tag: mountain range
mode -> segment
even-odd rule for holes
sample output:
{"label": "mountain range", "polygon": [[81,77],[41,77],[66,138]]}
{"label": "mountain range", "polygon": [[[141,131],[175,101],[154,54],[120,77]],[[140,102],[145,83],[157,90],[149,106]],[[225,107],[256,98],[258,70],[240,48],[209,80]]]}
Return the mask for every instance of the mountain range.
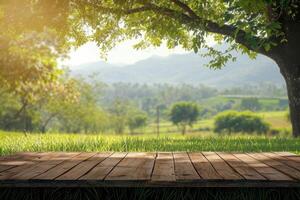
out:
{"label": "mountain range", "polygon": [[115,65],[100,61],[101,62],[90,63],[84,64],[71,68],[71,74],[74,76],[88,77],[89,75],[96,74],[96,78],[104,82],[109,83],[124,82],[131,83],[152,84],[157,83],[180,84],[185,83],[195,85],[201,84],[223,88],[249,84],[272,83],[278,85],[284,84],[284,81],[275,62],[268,58],[262,55],[258,55],[254,60],[250,59],[247,55],[236,53],[237,60],[234,62],[228,62],[225,67],[219,70],[210,69],[205,65],[209,62],[209,58],[205,58],[193,53],[188,53],[186,54],[173,54],[166,57],[153,56],[144,60],[139,61],[133,64],[122,66]]}

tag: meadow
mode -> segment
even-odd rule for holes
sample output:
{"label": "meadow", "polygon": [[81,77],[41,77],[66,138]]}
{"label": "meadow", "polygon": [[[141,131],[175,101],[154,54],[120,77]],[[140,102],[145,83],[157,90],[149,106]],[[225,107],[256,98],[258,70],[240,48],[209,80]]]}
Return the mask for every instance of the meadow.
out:
{"label": "meadow", "polygon": [[[10,154],[15,152],[32,151],[40,152],[45,151],[101,151],[120,151],[124,152],[131,151],[146,151],[150,152],[157,151],[234,151],[249,152],[272,151],[288,151],[300,153],[300,139],[292,138],[288,133],[290,129],[290,125],[287,121],[285,112],[279,111],[277,112],[263,112],[259,113],[272,127],[282,130],[287,130],[285,134],[280,134],[275,136],[265,135],[233,134],[231,135],[212,133],[213,123],[213,119],[207,119],[197,122],[189,131],[185,136],[181,135],[175,126],[168,122],[162,122],[159,135],[156,134],[156,128],[155,124],[150,124],[139,133],[132,135],[128,134],[118,135],[110,133],[92,134],[47,133],[46,134],[38,133],[6,132],[0,131],[0,155]],[[201,130],[207,128],[209,130]]]}
{"label": "meadow", "polygon": [[[290,123],[287,119],[287,112],[285,111],[265,111],[263,112],[257,112],[256,114],[261,117],[269,124],[270,124],[271,129],[276,130],[280,132],[285,132],[285,137],[291,129],[291,125]],[[193,133],[195,132],[196,134],[200,132],[203,134],[208,135],[206,134],[211,135],[211,131],[213,130],[214,126],[214,117],[207,119],[202,119],[195,123],[192,127],[188,127],[188,132]],[[161,132],[170,133],[180,133],[180,132],[176,126],[169,121],[162,121],[160,124],[160,130]],[[151,123],[146,127],[140,130],[139,129],[140,133],[147,133],[152,134],[156,133],[157,124],[155,123]]]}
{"label": "meadow", "polygon": [[219,136],[212,133],[207,135],[200,134],[202,133],[183,136],[176,134],[163,134],[158,137],[155,135],[140,135],[132,136],[126,135],[122,136],[110,135],[102,135],[66,134],[56,134],[52,133],[44,134],[28,134],[8,132],[0,132],[0,155],[10,154],[15,152],[32,151],[38,152],[47,151],[65,151],[69,152],[78,151],[83,151],[87,152],[94,151],[119,151],[123,152],[134,151],[144,151],[148,152],[163,151],[224,151],[245,152],[278,151],[288,151],[296,153],[300,153],[300,138],[284,137],[271,137],[260,135],[245,135],[241,134],[237,135],[229,135]]}

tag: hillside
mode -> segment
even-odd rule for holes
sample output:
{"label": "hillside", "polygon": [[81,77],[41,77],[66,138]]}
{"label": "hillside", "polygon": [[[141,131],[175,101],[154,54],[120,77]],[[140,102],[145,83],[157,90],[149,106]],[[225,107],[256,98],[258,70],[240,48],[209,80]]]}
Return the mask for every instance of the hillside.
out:
{"label": "hillside", "polygon": [[81,76],[86,77],[91,74],[97,74],[97,78],[102,81],[109,83],[120,82],[143,83],[164,83],[177,84],[184,83],[196,85],[199,84],[203,84],[218,87],[227,87],[248,84],[256,84],[266,82],[282,85],[284,81],[280,74],[277,66],[273,61],[266,57],[261,55],[257,56],[256,60],[249,59],[248,56],[239,54],[236,62],[229,62],[225,67],[220,70],[209,69],[204,65],[208,63],[208,59],[192,53],[187,54],[174,54],[167,57],[162,57],[154,56],[131,65],[122,66],[122,67],[113,65],[103,62],[89,63],[74,67],[71,73],[75,76]]}

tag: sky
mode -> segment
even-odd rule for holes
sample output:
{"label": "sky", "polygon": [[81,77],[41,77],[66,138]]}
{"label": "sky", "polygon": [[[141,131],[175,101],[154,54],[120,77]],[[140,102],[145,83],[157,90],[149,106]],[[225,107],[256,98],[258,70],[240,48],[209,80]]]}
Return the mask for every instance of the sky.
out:
{"label": "sky", "polygon": [[[173,49],[169,49],[164,45],[157,48],[151,47],[144,50],[136,50],[131,47],[137,42],[132,40],[131,41],[127,41],[120,44],[109,52],[107,58],[106,63],[116,64],[121,66],[123,65],[132,64],[138,61],[143,60],[152,56],[160,56],[165,57],[171,54],[181,54],[188,53],[183,49],[179,47]],[[99,61],[103,61],[104,59],[100,57],[100,53],[98,48],[95,43],[90,42],[82,46],[75,50],[72,50],[69,55],[69,59],[64,61],[63,64],[71,67],[86,63],[96,62]]]}

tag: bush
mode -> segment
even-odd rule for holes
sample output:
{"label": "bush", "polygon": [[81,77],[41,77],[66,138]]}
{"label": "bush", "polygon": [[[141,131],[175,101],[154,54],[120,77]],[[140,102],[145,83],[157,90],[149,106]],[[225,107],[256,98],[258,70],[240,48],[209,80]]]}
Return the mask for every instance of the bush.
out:
{"label": "bush", "polygon": [[242,132],[247,133],[264,133],[268,132],[269,128],[269,124],[263,121],[264,120],[260,117],[251,112],[244,112],[229,111],[218,114],[215,119],[215,132],[219,133],[223,132],[232,133]]}
{"label": "bush", "polygon": [[128,123],[129,129],[131,133],[132,135],[136,129],[143,127],[145,127],[147,123],[147,116],[144,114],[137,114],[139,115],[135,115],[129,118]]}

